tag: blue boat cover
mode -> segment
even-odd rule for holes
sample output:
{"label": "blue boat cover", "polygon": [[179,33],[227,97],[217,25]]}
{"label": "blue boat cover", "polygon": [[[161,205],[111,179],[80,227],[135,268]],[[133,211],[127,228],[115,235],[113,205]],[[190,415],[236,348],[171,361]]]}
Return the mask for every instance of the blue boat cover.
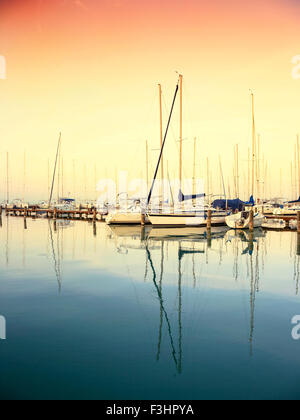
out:
{"label": "blue boat cover", "polygon": [[253,196],[251,196],[249,202],[245,202],[239,199],[228,200],[222,199],[215,200],[212,204],[213,207],[225,210],[227,204],[227,208],[232,210],[235,211],[235,210],[242,211],[246,205],[250,205],[254,206],[255,202]]}

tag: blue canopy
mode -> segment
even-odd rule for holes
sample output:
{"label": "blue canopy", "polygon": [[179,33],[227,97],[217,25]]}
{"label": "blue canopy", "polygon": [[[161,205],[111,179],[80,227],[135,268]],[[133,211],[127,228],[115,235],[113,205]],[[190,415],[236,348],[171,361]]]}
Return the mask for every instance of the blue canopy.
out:
{"label": "blue canopy", "polygon": [[60,198],[59,201],[61,201],[62,203],[62,201],[71,203],[76,201],[74,199],[66,198]]}
{"label": "blue canopy", "polygon": [[249,202],[245,202],[239,199],[229,200],[221,199],[215,200],[211,205],[215,208],[219,208],[224,210],[227,208],[226,207],[234,211],[236,210],[241,211],[243,210],[246,205],[250,205],[254,206],[255,204],[253,196],[251,196]]}

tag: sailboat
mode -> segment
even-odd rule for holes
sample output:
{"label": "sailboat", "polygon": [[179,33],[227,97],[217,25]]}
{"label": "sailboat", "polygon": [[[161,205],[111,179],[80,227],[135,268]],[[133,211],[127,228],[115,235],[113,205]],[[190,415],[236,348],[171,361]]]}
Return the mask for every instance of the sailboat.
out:
{"label": "sailboat", "polygon": [[212,226],[223,225],[225,224],[225,218],[228,213],[225,211],[220,211],[210,207],[211,206],[206,207],[202,206],[199,210],[195,208],[183,210],[183,201],[193,200],[193,204],[197,198],[205,198],[205,194],[193,194],[186,197],[182,192],[182,140],[183,142],[182,133],[182,116],[183,88],[182,90],[183,82],[183,76],[179,74],[179,80],[177,84],[170,114],[164,139],[162,144],[161,151],[150,192],[148,197],[147,206],[149,207],[159,167],[161,163],[167,135],[178,91],[180,91],[180,151],[179,172],[180,188],[178,200],[179,204],[179,211],[171,213],[163,212],[148,212],[147,215],[151,224],[157,227],[161,226],[165,227],[206,226],[207,224],[207,214],[208,210],[212,210]]}
{"label": "sailboat", "polygon": [[[266,220],[262,212],[259,211],[258,206],[254,207],[255,203],[253,198],[254,196],[255,165],[256,163],[257,186],[257,194],[259,190],[259,179],[257,162],[256,155],[256,132],[255,127],[254,104],[254,95],[251,91],[252,107],[252,169],[252,195],[250,199],[252,203],[254,214],[253,220],[253,224],[254,228],[261,227]],[[226,217],[225,220],[227,226],[233,229],[249,229],[250,221],[250,210],[249,210],[236,213]]]}
{"label": "sailboat", "polygon": [[[226,217],[225,219],[227,226],[231,228],[232,229],[249,229],[250,221],[250,211],[243,211]],[[263,214],[258,211],[254,212],[253,220],[253,224],[254,228],[257,228],[262,226],[266,219],[263,215]]]}

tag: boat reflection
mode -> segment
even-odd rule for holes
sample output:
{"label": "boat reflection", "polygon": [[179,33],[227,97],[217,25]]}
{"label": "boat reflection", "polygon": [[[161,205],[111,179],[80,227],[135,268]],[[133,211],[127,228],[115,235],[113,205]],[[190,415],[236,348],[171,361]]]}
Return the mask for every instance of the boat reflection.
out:
{"label": "boat reflection", "polygon": [[[260,251],[265,248],[266,231],[260,229],[250,232],[229,230],[223,227],[214,227],[209,234],[206,229],[189,227],[181,229],[167,228],[135,227],[115,226],[111,228],[115,239],[127,240],[126,249],[138,249],[145,250],[147,256],[146,260],[145,279],[147,278],[149,264],[152,272],[152,281],[158,297],[160,312],[156,361],[160,359],[162,340],[163,323],[166,322],[172,357],[179,375],[182,371],[182,356],[183,352],[182,335],[183,326],[182,319],[182,266],[185,256],[192,256],[191,276],[193,280],[193,288],[196,288],[196,273],[195,256],[206,256],[205,263],[209,264],[208,253],[219,252],[219,265],[221,265],[224,252],[232,252],[234,256],[234,265],[233,274],[235,281],[239,281],[239,268],[242,264],[246,264],[249,289],[250,316],[249,335],[250,356],[253,357],[253,351],[255,334],[255,306],[259,285],[261,268],[264,264],[264,252],[260,261]],[[178,247],[177,256],[177,273],[178,301],[177,306],[178,318],[177,322],[178,336],[178,342],[176,347],[172,327],[163,294],[164,269],[165,257],[165,246],[172,243]],[[151,251],[160,249],[160,275],[156,274],[159,270],[155,266]]]}
{"label": "boat reflection", "polygon": [[[191,309],[186,295],[191,293],[199,298],[204,286],[211,290],[217,289],[224,290],[235,288],[242,290],[246,284],[247,301],[246,305],[247,321],[247,343],[250,349],[250,357],[255,354],[256,325],[258,321],[255,309],[261,291],[273,291],[273,280],[266,284],[265,265],[272,271],[271,257],[275,258],[273,263],[280,255],[291,269],[290,277],[293,276],[292,295],[299,295],[300,259],[300,235],[293,232],[268,232],[258,229],[253,232],[229,230],[225,227],[213,227],[209,233],[205,228],[192,227],[180,228],[154,228],[150,226],[109,226],[99,223],[91,229],[88,223],[82,222],[43,220],[38,221],[13,219],[1,216],[0,221],[0,233],[3,246],[1,258],[5,269],[15,268],[21,254],[22,268],[28,270],[37,270],[34,265],[40,248],[47,245],[48,268],[58,286],[58,293],[62,292],[64,272],[64,263],[70,264],[74,260],[84,257],[85,270],[89,267],[100,269],[112,270],[111,261],[117,261],[114,268],[116,273],[122,272],[124,264],[133,264],[138,274],[131,272],[136,282],[149,282],[158,302],[158,330],[155,336],[155,359],[161,363],[166,336],[168,347],[178,375],[184,371],[184,328],[186,332],[190,326],[184,315]],[[91,250],[91,243],[95,246],[94,259]],[[286,292],[286,286],[280,288],[280,293]],[[21,253],[15,252],[20,246],[21,237]],[[173,303],[172,299],[176,299],[175,312]],[[75,253],[75,246],[82,249]]]}

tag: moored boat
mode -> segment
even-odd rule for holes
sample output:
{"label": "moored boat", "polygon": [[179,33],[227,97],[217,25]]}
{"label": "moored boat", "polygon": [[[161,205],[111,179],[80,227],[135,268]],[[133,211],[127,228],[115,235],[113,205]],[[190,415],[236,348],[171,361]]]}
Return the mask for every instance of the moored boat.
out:
{"label": "moored boat", "polygon": [[[249,229],[250,221],[250,211],[243,211],[226,217],[225,220],[227,226],[233,229]],[[265,221],[266,220],[263,214],[259,212],[255,212],[253,218],[253,227],[256,228],[261,227],[262,225]]]}
{"label": "moored boat", "polygon": [[286,223],[284,220],[280,219],[267,219],[262,223],[262,227],[265,229],[274,230],[282,230],[286,228]]}

